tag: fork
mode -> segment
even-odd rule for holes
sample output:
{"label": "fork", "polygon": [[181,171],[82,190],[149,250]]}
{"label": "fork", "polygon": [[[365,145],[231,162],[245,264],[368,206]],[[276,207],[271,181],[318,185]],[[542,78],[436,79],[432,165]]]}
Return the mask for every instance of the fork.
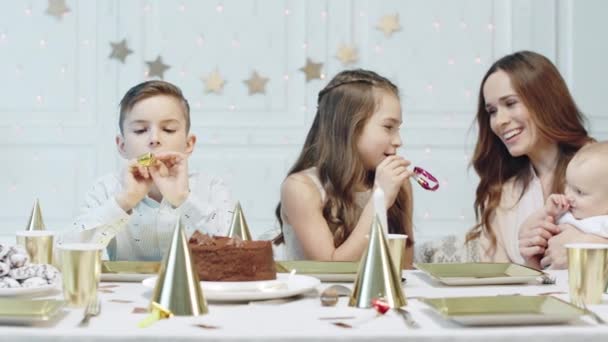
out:
{"label": "fork", "polygon": [[608,322],[602,318],[596,313],[588,308],[585,303],[582,299],[580,303],[582,307],[586,314],[590,316],[599,324],[608,324]]}
{"label": "fork", "polygon": [[413,318],[410,312],[406,309],[401,307],[402,308],[398,308],[394,309],[404,318],[406,324],[409,328],[416,329],[420,328],[420,326]]}
{"label": "fork", "polygon": [[556,284],[556,278],[546,273],[543,273],[541,276],[541,284],[547,285],[551,285]]}
{"label": "fork", "polygon": [[79,324],[79,326],[83,327],[88,325],[90,318],[99,315],[99,314],[101,310],[101,304],[100,302],[96,297],[89,302],[85,308],[83,317]]}

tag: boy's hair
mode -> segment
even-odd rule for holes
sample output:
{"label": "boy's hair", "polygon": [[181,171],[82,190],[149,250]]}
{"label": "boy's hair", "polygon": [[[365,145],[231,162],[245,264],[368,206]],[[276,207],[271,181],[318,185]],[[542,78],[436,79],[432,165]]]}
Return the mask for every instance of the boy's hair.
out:
{"label": "boy's hair", "polygon": [[123,130],[123,126],[127,113],[140,101],[155,96],[163,95],[173,97],[180,101],[183,107],[186,121],[186,133],[188,133],[190,128],[190,107],[180,88],[168,82],[157,80],[142,82],[128,90],[120,102],[120,107],[119,126],[121,134],[124,134]]}

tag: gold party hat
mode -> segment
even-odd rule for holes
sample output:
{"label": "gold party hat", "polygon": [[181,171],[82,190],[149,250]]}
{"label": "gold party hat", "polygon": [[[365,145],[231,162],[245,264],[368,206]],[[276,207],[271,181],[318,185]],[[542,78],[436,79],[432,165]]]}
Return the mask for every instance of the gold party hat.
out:
{"label": "gold party hat", "polygon": [[38,199],[36,199],[33,206],[27,227],[26,228],[27,231],[38,230],[45,230],[45,226],[44,224]]}
{"label": "gold party hat", "polygon": [[388,245],[383,229],[378,216],[375,216],[371,228],[368,246],[361,259],[355,282],[353,291],[350,298],[349,306],[355,306],[361,308],[371,308],[373,299],[382,299],[392,308],[396,308],[404,306],[407,302],[401,286],[401,279],[400,275],[396,274],[393,265],[393,261],[390,256]]}
{"label": "gold party hat", "polygon": [[250,232],[239,202],[237,202],[233,213],[230,227],[228,237],[234,237],[238,236],[243,240],[253,240]]}
{"label": "gold party hat", "polygon": [[201,288],[199,278],[197,273],[194,269],[191,256],[183,226],[179,218],[176,223],[170,246],[159,271],[154,291],[152,296],[150,309],[153,310],[153,303],[157,303],[160,307],[166,308],[171,314],[178,316],[196,316],[208,313],[208,307]]}

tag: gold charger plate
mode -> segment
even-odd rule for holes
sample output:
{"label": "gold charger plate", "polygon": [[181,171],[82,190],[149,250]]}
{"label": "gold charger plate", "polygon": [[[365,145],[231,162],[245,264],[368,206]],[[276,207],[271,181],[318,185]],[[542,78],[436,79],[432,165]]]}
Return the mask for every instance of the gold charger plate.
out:
{"label": "gold charger plate", "polygon": [[569,303],[550,296],[529,296],[512,295],[506,296],[462,297],[440,298],[427,298],[421,300],[445,317],[464,325],[521,325],[566,323],[585,315],[585,311]]}
{"label": "gold charger plate", "polygon": [[0,323],[7,324],[26,324],[47,321],[51,319],[57,314],[59,313],[66,303],[62,300],[36,300],[0,298]]}
{"label": "gold charger plate", "polygon": [[312,276],[324,282],[349,282],[355,280],[358,269],[358,262],[325,262],[306,260],[295,260],[293,261],[276,261],[276,268],[278,273],[289,273],[293,270],[296,270],[296,274],[302,274]]}
{"label": "gold charger plate", "polygon": [[508,263],[416,263],[415,267],[443,283],[447,285],[487,285],[510,284],[519,284],[534,281],[543,275],[542,271],[516,264]]}
{"label": "gold charger plate", "polygon": [[123,261],[103,261],[102,264],[101,277],[101,281],[130,282],[140,282],[145,279],[150,277],[150,275],[157,274],[160,268],[160,262]]}

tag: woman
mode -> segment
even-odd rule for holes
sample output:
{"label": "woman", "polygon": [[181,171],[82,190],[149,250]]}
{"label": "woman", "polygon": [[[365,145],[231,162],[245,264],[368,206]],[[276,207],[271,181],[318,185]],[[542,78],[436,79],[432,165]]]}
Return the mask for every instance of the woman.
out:
{"label": "woman", "polygon": [[584,127],[584,117],[577,107],[556,67],[545,57],[534,52],[522,51],[506,56],[495,62],[487,72],[481,83],[476,120],[479,132],[472,164],[480,178],[474,205],[478,222],[467,235],[467,242],[479,238],[481,261],[525,263],[534,267],[544,266],[564,267],[564,243],[596,238],[563,227],[563,231],[549,220],[534,220],[528,219],[533,212],[541,208],[550,194],[563,192],[566,166],[577,150],[592,140]]}

